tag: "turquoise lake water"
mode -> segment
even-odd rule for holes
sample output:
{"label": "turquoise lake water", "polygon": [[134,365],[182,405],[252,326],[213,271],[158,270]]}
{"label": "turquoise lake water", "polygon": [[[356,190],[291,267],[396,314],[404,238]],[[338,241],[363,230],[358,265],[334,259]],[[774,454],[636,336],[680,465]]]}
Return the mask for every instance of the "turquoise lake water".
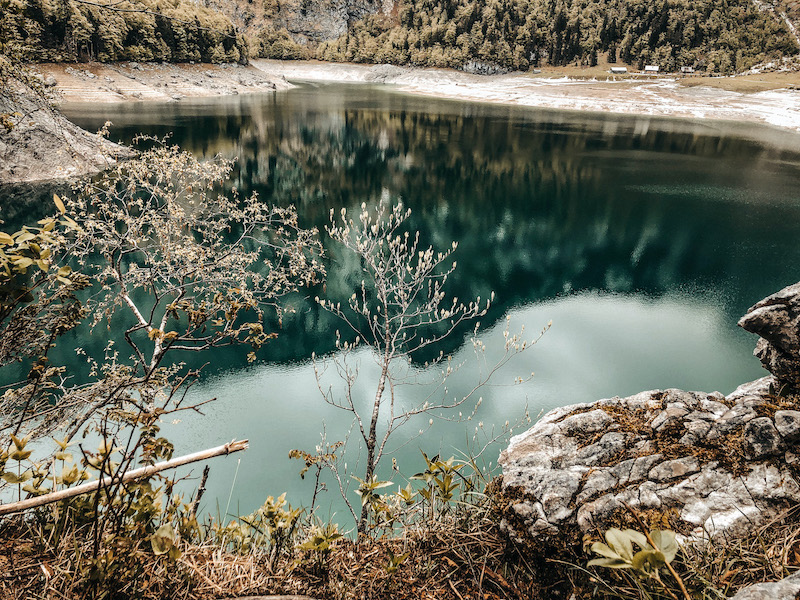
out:
{"label": "turquoise lake water", "polygon": [[[466,450],[478,428],[479,440],[504,423],[558,406],[651,389],[674,387],[728,393],[741,383],[765,374],[751,352],[756,339],[736,327],[736,321],[754,302],[800,278],[800,136],[764,126],[567,112],[446,101],[412,96],[379,86],[303,83],[289,92],[162,104],[66,105],[66,116],[90,130],[112,120],[111,138],[128,141],[138,132],[171,137],[181,147],[207,158],[217,154],[238,159],[231,184],[244,194],[256,190],[265,202],[296,205],[305,225],[323,226],[329,210],[400,199],[413,211],[411,223],[426,242],[442,248],[459,241],[451,292],[463,299],[495,293],[496,303],[482,323],[489,356],[498,353],[506,320],[534,335],[551,320],[553,325],[537,345],[503,370],[481,394],[484,400],[472,422],[411,423],[397,436],[393,457],[407,475],[421,470],[420,449],[449,456]],[[256,364],[246,365],[244,350],[214,352],[203,381],[191,391],[194,399],[217,398],[205,414],[166,425],[180,453],[248,437],[252,446],[244,455],[212,461],[206,509],[213,514],[231,498],[230,512],[248,513],[269,496],[286,492],[293,504],[308,504],[312,485],[297,476],[301,464],[286,457],[291,448],[313,450],[324,427],[330,442],[344,437],[352,424],[348,416],[322,403],[309,356],[334,353],[334,330],[344,328],[306,298],[293,298],[294,313]],[[358,274],[350,261],[332,251],[326,293],[333,298],[349,298]],[[440,347],[466,364],[449,385],[452,395],[468,388],[474,376],[471,345],[461,333]],[[376,366],[364,351],[357,395],[365,401],[374,393]],[[331,489],[320,508],[347,525],[342,504]],[[93,345],[80,331],[62,344],[61,360],[70,362],[70,344]],[[410,403],[431,389],[421,384],[402,389],[401,398]],[[482,455],[492,465],[501,447],[497,442]],[[510,385],[515,376],[536,373],[523,385]],[[358,465],[358,452],[351,447],[348,466]],[[419,365],[412,365],[422,380],[430,375]]]}

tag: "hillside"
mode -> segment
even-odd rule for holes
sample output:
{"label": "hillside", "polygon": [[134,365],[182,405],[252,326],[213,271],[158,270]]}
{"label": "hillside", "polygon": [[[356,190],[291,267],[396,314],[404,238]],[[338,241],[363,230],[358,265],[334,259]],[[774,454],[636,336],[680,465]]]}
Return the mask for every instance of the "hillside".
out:
{"label": "hillside", "polygon": [[16,56],[38,62],[69,62],[95,60],[103,62],[122,61],[211,62],[247,62],[248,54],[246,43],[229,18],[208,8],[200,7],[190,0],[127,0],[108,2],[108,6],[82,0],[4,0],[0,12],[0,49],[12,47]]}
{"label": "hillside", "polygon": [[373,15],[356,24],[346,36],[320,46],[317,54],[326,60],[370,61],[456,68],[522,70],[543,65],[596,64],[602,53],[610,63],[618,62],[640,68],[647,64],[659,65],[663,71],[677,71],[684,65],[705,71],[726,74],[743,71],[759,63],[798,53],[798,46],[786,23],[772,11],[758,7],[749,0],[663,0],[656,2],[637,0],[410,0],[401,4],[396,19]]}
{"label": "hillside", "polygon": [[483,73],[524,70],[545,65],[561,66],[571,64],[592,66],[601,61],[630,65],[641,70],[645,64],[655,64],[665,71],[676,71],[685,66],[704,72],[727,74],[744,71],[758,64],[796,55],[800,47],[796,29],[800,8],[798,0],[728,0],[721,2],[710,0],[522,0],[404,0],[381,2],[374,0],[326,1],[293,0],[286,3],[270,0],[262,4],[232,0],[211,0],[210,5],[229,15],[252,36],[251,55],[267,58],[318,58],[324,60],[454,68]]}

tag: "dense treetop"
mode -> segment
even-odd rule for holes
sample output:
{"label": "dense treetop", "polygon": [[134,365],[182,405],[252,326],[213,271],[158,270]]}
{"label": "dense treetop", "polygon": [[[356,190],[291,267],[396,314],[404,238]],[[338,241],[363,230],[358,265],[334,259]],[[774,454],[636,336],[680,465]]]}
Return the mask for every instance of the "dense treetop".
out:
{"label": "dense treetop", "polygon": [[372,15],[355,24],[346,35],[318,47],[318,56],[322,59],[462,68],[471,61],[479,69],[495,65],[507,70],[525,70],[538,65],[597,64],[599,54],[606,52],[609,62],[620,62],[641,68],[646,64],[657,64],[663,70],[674,71],[683,66],[691,66],[713,72],[729,73],[744,70],[764,60],[798,52],[798,48],[786,25],[773,12],[758,10],[750,0],[491,0],[403,0],[395,17]]}
{"label": "dense treetop", "polygon": [[235,27],[227,17],[187,0],[125,0],[104,6],[102,2],[97,3],[80,0],[1,0],[0,5],[0,46],[13,45],[28,59],[42,61],[98,60],[103,62],[127,60],[146,61],[166,61],[241,62],[247,59],[247,48],[243,37],[237,34]]}
{"label": "dense treetop", "polygon": [[[524,70],[543,65],[594,65],[605,59],[641,68],[652,63],[669,72],[684,66],[724,74],[742,71],[761,62],[798,53],[798,44],[779,12],[792,16],[798,11],[796,0],[781,0],[776,7],[764,7],[747,0],[396,0],[390,14],[379,13],[357,18],[377,8],[365,0],[347,0],[343,9],[325,0],[299,2],[271,0],[211,0],[220,13],[186,0],[123,0],[105,5],[85,0],[0,0],[0,44],[11,42],[26,49],[29,59],[65,61],[81,60],[204,61],[210,62],[245,61],[249,55],[282,59],[315,58],[326,60],[460,68],[473,71]],[[243,35],[238,34],[234,22],[250,37],[249,51]],[[346,11],[346,20],[338,24],[339,8]],[[321,20],[331,17],[327,30]]]}

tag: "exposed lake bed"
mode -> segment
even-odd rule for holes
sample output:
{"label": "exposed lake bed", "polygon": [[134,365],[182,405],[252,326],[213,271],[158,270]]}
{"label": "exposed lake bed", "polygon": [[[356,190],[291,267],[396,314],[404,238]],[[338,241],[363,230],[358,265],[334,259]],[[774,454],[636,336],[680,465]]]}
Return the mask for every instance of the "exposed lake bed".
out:
{"label": "exposed lake bed", "polygon": [[800,132],[800,92],[791,73],[786,78],[772,77],[763,82],[753,75],[734,78],[693,77],[688,79],[667,75],[658,77],[610,76],[598,80],[594,70],[589,78],[579,70],[553,69],[543,74],[515,73],[503,75],[477,75],[449,69],[398,67],[393,66],[254,59],[250,65],[170,65],[127,63],[112,65],[91,64],[77,67],[49,64],[38,66],[44,76],[53,76],[65,102],[175,101],[185,98],[284,90],[290,87],[286,80],[304,80],[390,84],[405,92],[440,98],[509,104],[539,108],[721,120],[760,122]]}

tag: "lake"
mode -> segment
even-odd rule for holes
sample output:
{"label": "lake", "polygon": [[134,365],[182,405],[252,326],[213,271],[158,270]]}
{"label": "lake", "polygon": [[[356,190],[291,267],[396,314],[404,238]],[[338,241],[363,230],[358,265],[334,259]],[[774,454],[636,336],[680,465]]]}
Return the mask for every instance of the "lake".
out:
{"label": "lake", "polygon": [[[538,344],[497,374],[473,420],[466,423],[415,421],[396,437],[393,456],[406,476],[422,469],[421,450],[446,457],[481,447],[503,423],[559,406],[658,388],[678,388],[728,393],[741,383],[766,374],[751,353],[756,339],[735,326],[748,306],[800,278],[800,136],[760,125],[567,112],[439,100],[403,94],[387,86],[304,83],[285,93],[183,101],[167,104],[65,105],[68,118],[91,131],[112,120],[111,138],[128,141],[137,133],[165,136],[199,156],[237,158],[231,184],[242,193],[257,192],[265,202],[296,205],[305,225],[324,226],[330,208],[354,210],[387,198],[412,208],[411,224],[425,242],[443,249],[458,240],[457,269],[450,281],[452,294],[465,300],[494,292],[497,300],[481,325],[489,357],[498,355],[506,319],[533,337],[551,320],[553,325]],[[286,458],[293,447],[313,451],[324,428],[329,442],[344,438],[352,424],[348,416],[323,403],[314,377],[310,354],[333,355],[335,331],[345,327],[304,297],[295,297],[278,339],[249,367],[241,350],[215,352],[202,382],[192,390],[193,399],[217,398],[205,414],[165,426],[180,452],[198,450],[234,439],[250,438],[251,448],[244,454],[212,461],[206,510],[244,513],[260,506],[266,496],[286,492],[293,505],[309,503],[312,482],[298,478],[300,463]],[[349,297],[360,278],[352,263],[332,249],[326,294],[335,300]],[[449,392],[458,395],[476,376],[467,332],[461,332],[440,347],[465,365],[451,381]],[[377,376],[373,359],[364,351],[356,392],[366,401],[374,392]],[[349,524],[333,488],[322,502],[321,513]],[[71,362],[70,344],[92,344],[80,331],[61,344],[60,359]],[[408,403],[431,390],[421,382],[401,392]],[[487,468],[494,466],[502,442],[496,442],[483,453]],[[422,382],[431,375],[416,362],[411,366]],[[352,448],[347,457],[351,470],[360,458]],[[515,376],[536,375],[524,384],[512,385]]]}

